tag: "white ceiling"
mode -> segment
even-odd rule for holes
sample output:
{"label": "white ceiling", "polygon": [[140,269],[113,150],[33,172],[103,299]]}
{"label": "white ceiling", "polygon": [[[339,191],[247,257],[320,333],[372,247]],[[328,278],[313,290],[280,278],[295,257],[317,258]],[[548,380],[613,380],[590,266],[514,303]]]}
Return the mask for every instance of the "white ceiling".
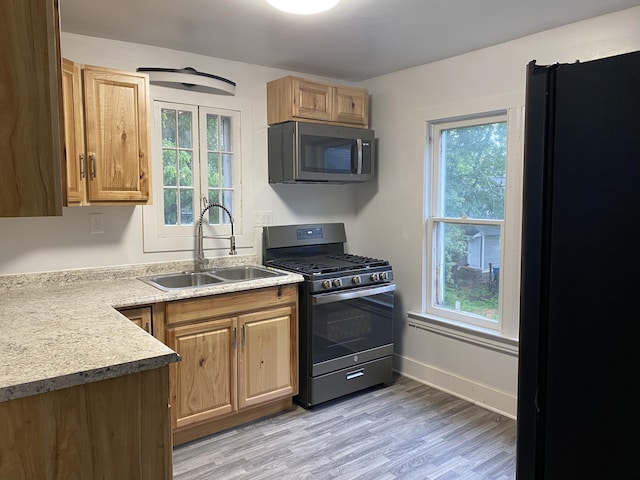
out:
{"label": "white ceiling", "polygon": [[[261,0],[60,0],[62,31],[151,45],[343,80],[357,81],[460,54],[588,18],[640,5],[640,0],[341,0],[334,9],[314,16],[300,16],[279,12]],[[179,69],[187,65],[172,66]]]}

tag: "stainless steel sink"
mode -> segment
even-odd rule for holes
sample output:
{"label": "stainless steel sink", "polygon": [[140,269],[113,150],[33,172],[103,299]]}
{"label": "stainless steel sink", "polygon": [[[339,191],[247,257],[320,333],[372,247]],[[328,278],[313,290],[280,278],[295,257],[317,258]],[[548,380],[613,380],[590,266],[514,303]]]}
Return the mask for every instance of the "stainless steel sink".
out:
{"label": "stainless steel sink", "polygon": [[180,273],[165,274],[139,278],[143,281],[160,289],[168,291],[172,290],[208,286],[224,282],[224,280],[214,276],[207,272],[178,272]]}
{"label": "stainless steel sink", "polygon": [[210,274],[228,281],[234,281],[251,280],[274,277],[284,275],[284,274],[256,266],[237,266],[231,267],[220,268],[209,272]]}
{"label": "stainless steel sink", "polygon": [[275,277],[285,275],[281,273],[256,266],[235,266],[233,267],[226,267],[204,272],[182,272],[142,277],[139,279],[159,289],[166,291],[204,287],[218,284],[252,280]]}

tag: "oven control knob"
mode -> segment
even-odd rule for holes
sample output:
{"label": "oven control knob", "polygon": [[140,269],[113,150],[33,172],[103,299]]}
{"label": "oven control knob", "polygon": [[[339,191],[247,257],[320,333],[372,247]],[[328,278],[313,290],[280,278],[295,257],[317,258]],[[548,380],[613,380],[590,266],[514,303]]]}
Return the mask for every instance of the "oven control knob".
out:
{"label": "oven control knob", "polygon": [[379,274],[377,273],[372,273],[370,276],[371,280],[375,282],[378,281],[379,281]]}
{"label": "oven control knob", "polygon": [[356,284],[361,284],[361,277],[359,276],[354,276],[352,279],[352,283],[358,285]]}
{"label": "oven control knob", "polygon": [[380,278],[381,280],[385,280],[385,282],[388,278],[388,273],[386,272],[381,272],[380,274]]}
{"label": "oven control knob", "polygon": [[342,286],[342,282],[340,278],[336,279],[334,279],[332,283],[335,288],[340,287]]}
{"label": "oven control knob", "polygon": [[324,280],[323,282],[322,280],[321,287],[324,289],[329,289],[331,287],[331,283],[330,280]]}

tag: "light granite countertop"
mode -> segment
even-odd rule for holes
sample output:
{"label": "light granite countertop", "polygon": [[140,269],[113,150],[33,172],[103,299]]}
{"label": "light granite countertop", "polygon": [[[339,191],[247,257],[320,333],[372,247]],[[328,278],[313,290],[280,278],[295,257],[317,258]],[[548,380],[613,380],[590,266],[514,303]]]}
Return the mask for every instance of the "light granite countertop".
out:
{"label": "light granite countertop", "polygon": [[[136,277],[192,269],[191,262],[165,262],[112,268],[86,269],[32,274],[0,276],[0,398],[0,402],[161,367],[180,360],[176,353],[118,312],[116,308],[132,307],[181,299],[295,283],[303,280],[301,275],[286,272],[281,276],[166,292],[145,283]],[[212,261],[212,267],[246,264],[256,264],[256,256],[249,255]]]}

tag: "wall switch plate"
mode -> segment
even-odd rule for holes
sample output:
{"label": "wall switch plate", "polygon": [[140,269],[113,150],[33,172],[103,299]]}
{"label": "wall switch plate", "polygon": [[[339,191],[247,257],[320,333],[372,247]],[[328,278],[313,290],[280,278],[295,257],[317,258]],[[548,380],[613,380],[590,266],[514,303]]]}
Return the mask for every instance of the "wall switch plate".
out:
{"label": "wall switch plate", "polygon": [[90,215],[90,233],[95,234],[99,234],[104,233],[104,219],[102,213],[94,213]]}
{"label": "wall switch plate", "polygon": [[273,217],[273,211],[255,211],[254,224],[256,226],[267,226],[272,225]]}

